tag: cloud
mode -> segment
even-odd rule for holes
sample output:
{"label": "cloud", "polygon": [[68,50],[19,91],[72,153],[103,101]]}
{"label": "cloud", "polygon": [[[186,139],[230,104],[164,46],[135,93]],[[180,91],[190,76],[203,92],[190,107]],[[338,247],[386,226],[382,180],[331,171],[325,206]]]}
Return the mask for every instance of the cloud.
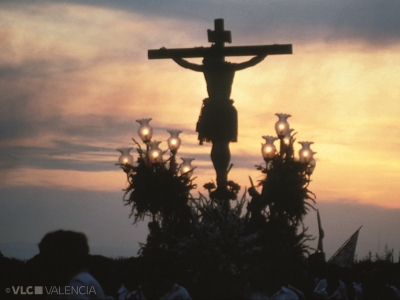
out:
{"label": "cloud", "polygon": [[[165,18],[179,20],[188,23],[205,25],[212,29],[212,21],[217,18],[224,18],[226,22],[226,28],[233,31],[233,41],[248,42],[248,39],[257,36],[259,40],[284,40],[298,43],[313,42],[337,43],[339,41],[356,41],[367,45],[376,48],[399,42],[398,38],[400,34],[400,22],[396,13],[400,7],[399,2],[388,0],[380,1],[370,0],[359,2],[350,2],[345,0],[333,1],[317,1],[309,0],[296,2],[287,0],[283,1],[223,1],[205,0],[199,1],[191,0],[187,1],[175,0],[166,2],[157,0],[149,1],[76,1],[74,2],[88,5],[93,5],[142,14],[150,19]],[[192,26],[194,32],[200,32]]]}
{"label": "cloud", "polygon": [[99,171],[104,171],[115,170],[115,166],[109,160],[116,156],[115,149],[111,148],[106,148],[84,144],[69,143],[64,141],[53,141],[54,147],[32,147],[13,146],[2,148],[2,161],[1,163],[3,171],[7,168],[29,168],[57,170]]}
{"label": "cloud", "polygon": [[[96,15],[103,17],[103,23],[109,25],[109,16],[104,11],[121,12],[125,14],[140,15],[141,22],[155,23],[161,20],[179,21],[171,32],[170,39],[184,31],[198,34],[205,42],[206,35],[205,30],[213,27],[212,21],[217,18],[225,18],[226,28],[233,31],[233,39],[235,43],[248,43],[251,38],[253,43],[256,36],[259,41],[278,42],[282,44],[282,40],[298,43],[336,43],[340,41],[350,42],[355,41],[373,48],[381,48],[399,42],[400,26],[397,14],[400,5],[397,1],[385,0],[381,1],[369,0],[361,2],[350,2],[345,0],[333,1],[319,1],[307,0],[294,2],[289,0],[279,1],[240,1],[190,0],[186,1],[178,0],[165,1],[155,0],[146,1],[132,0],[105,1],[107,0],[89,1],[85,0],[67,1],[52,1],[52,7],[63,7],[65,12],[59,11],[58,18],[60,22],[72,21],[75,16],[69,12],[79,15],[74,11],[64,9],[74,5],[81,8],[82,13],[87,13],[89,7],[95,8]],[[37,1],[35,5],[31,5],[27,9],[25,1],[3,1],[3,6],[8,8],[13,7],[18,10],[23,10],[33,14],[41,9],[45,5],[49,6],[47,1]],[[151,39],[151,29],[147,27],[147,39]],[[169,32],[168,28],[163,27],[164,32]],[[192,24],[189,29],[186,24]],[[146,31],[144,27],[143,35]]]}

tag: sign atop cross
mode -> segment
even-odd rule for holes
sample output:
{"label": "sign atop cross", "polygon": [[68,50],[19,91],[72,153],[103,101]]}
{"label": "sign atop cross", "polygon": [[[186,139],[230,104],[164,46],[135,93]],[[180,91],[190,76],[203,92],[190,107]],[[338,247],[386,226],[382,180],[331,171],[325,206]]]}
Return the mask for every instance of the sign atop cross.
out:
{"label": "sign atop cross", "polygon": [[208,29],[207,34],[208,32],[208,41],[215,44],[216,47],[224,47],[224,42],[231,43],[232,41],[231,36],[231,32],[229,31],[225,31],[224,28],[224,20],[222,19],[216,19],[214,22],[215,31]]}
{"label": "sign atop cross", "polygon": [[273,55],[292,54],[292,44],[284,44],[245,46],[237,46],[225,47],[223,43],[231,43],[231,32],[224,30],[224,19],[215,19],[215,31],[208,29],[208,41],[215,44],[214,48],[208,47],[182,48],[174,49],[154,49],[148,50],[148,59],[164,59],[180,57],[181,58],[190,58],[203,57],[211,52],[224,56],[250,56],[266,54],[267,55]]}

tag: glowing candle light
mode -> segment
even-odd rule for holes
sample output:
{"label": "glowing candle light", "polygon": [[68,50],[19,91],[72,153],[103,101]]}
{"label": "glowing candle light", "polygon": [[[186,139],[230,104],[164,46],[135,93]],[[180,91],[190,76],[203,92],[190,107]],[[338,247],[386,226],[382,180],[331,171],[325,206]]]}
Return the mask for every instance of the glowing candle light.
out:
{"label": "glowing candle light", "polygon": [[192,161],[196,159],[192,158],[181,158],[181,159],[183,162],[181,166],[181,174],[186,176],[190,178],[192,176],[193,172],[193,166],[191,164]]}
{"label": "glowing candle light", "polygon": [[148,154],[148,158],[151,164],[152,163],[161,163],[162,161],[162,153],[161,149],[158,148],[158,145],[162,142],[158,141],[148,142],[149,147]]}
{"label": "glowing candle light", "polygon": [[276,123],[275,125],[275,129],[278,137],[279,139],[283,139],[287,134],[289,130],[289,124],[286,119],[292,116],[289,114],[277,113],[274,115],[277,115],[279,119]]}
{"label": "glowing candle light", "polygon": [[149,118],[145,119],[142,119],[136,120],[140,125],[138,132],[138,133],[140,137],[144,143],[148,143],[151,139],[153,132],[153,130],[149,124],[149,123],[152,119],[153,118]]}
{"label": "glowing candle light", "polygon": [[181,144],[181,139],[179,138],[179,134],[183,131],[177,130],[168,130],[168,131],[171,135],[169,139],[168,140],[168,146],[170,150],[173,154],[177,154],[176,153],[179,148]]}
{"label": "glowing candle light", "polygon": [[313,152],[310,148],[310,145],[314,143],[313,142],[304,141],[298,143],[302,145],[302,149],[299,152],[300,162],[306,163],[309,164],[313,158]]}
{"label": "glowing candle light", "polygon": [[271,136],[263,136],[262,139],[263,137],[266,141],[266,143],[262,145],[261,151],[263,156],[264,160],[269,160],[275,157],[276,153],[276,148],[274,144],[273,144],[278,138]]}
{"label": "glowing candle light", "polygon": [[133,157],[130,153],[130,151],[134,148],[130,147],[125,147],[123,148],[118,148],[117,151],[118,151],[122,154],[121,155],[118,160],[118,163],[122,165],[125,164],[133,165]]}

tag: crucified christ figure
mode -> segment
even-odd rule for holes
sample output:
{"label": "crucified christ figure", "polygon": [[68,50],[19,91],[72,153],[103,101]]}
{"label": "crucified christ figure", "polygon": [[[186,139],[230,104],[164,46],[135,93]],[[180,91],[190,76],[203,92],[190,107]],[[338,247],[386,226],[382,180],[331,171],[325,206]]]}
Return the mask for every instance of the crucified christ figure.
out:
{"label": "crucified christ figure", "polygon": [[212,142],[211,158],[217,175],[217,182],[218,188],[227,188],[227,172],[230,161],[230,157],[229,142],[237,142],[237,112],[230,97],[234,76],[236,71],[242,70],[260,63],[267,55],[265,54],[259,55],[245,62],[239,63],[232,63],[225,61],[224,56],[216,53],[210,53],[204,56],[203,64],[197,64],[191,63],[181,58],[172,58],[176,63],[183,67],[194,71],[203,73],[206,81],[207,86],[208,98],[204,99],[199,119],[197,123],[196,130],[198,133],[198,138],[201,144],[205,141]]}
{"label": "crucified christ figure", "polygon": [[[203,73],[207,84],[208,98],[204,100],[196,130],[200,136],[198,138],[201,145],[205,141],[212,142],[211,158],[216,171],[218,188],[221,192],[222,198],[229,193],[224,193],[227,188],[228,169],[230,161],[230,157],[229,142],[237,142],[237,112],[230,97],[235,72],[255,65],[259,63],[268,55],[292,54],[292,44],[280,45],[276,44],[272,45],[237,46],[231,47],[225,47],[224,43],[232,43],[231,32],[224,29],[224,19],[215,19],[214,24],[215,30],[207,30],[208,41],[212,43],[211,47],[202,47],[188,48],[148,50],[148,59],[172,59],[178,64],[183,67],[194,71]],[[230,63],[225,60],[225,56],[256,56],[248,61],[240,63]],[[198,64],[190,63],[182,58],[194,58],[203,57],[203,64]]]}

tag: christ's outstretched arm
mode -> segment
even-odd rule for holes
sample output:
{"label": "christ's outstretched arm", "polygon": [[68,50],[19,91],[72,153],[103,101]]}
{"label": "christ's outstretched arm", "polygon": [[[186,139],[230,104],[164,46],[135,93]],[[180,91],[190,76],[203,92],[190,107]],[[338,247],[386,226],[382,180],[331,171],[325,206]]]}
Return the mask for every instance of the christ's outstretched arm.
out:
{"label": "christ's outstretched arm", "polygon": [[191,70],[199,72],[203,72],[204,70],[204,66],[188,62],[188,61],[181,58],[173,58],[174,61],[179,65],[184,68],[190,69]]}
{"label": "christ's outstretched arm", "polygon": [[232,64],[234,67],[235,71],[246,69],[246,68],[251,67],[256,65],[262,61],[264,60],[267,55],[265,54],[261,54],[263,55],[259,55],[255,57],[254,57],[248,61],[241,63],[236,64]]}

